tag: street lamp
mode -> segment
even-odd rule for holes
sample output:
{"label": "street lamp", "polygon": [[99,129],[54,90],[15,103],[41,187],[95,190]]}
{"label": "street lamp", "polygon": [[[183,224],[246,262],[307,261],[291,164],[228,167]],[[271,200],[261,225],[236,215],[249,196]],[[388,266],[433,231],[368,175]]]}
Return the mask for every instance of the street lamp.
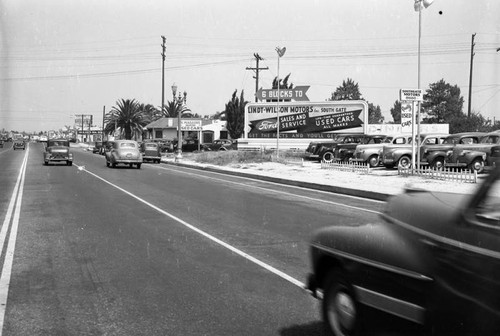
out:
{"label": "street lamp", "polygon": [[280,58],[284,55],[286,51],[286,47],[280,48],[281,47],[276,47],[276,49],[278,56],[277,76],[278,92],[277,90],[278,95],[277,106],[277,138],[276,157],[278,160],[279,156],[279,147],[280,129],[279,112],[280,106],[279,108],[280,96],[280,83],[279,72]]}
{"label": "street lamp", "polygon": [[[432,4],[434,0],[414,0],[414,8],[419,14],[418,37],[418,90],[421,86],[421,36],[422,14],[422,10],[428,7]],[[420,129],[421,103],[422,102],[418,101],[417,113],[418,117],[417,122],[417,145],[418,155],[420,152]],[[416,155],[414,147],[415,147],[415,133],[414,129],[415,127],[415,123],[413,119],[412,126],[413,131],[412,134],[413,139],[412,142],[412,166],[414,170],[415,165]],[[417,165],[417,169],[420,169],[420,160],[418,160]]]}
{"label": "street lamp", "polygon": [[178,87],[175,83],[171,86],[172,90],[174,106],[179,105],[178,112],[178,136],[177,151],[176,158],[175,156],[176,161],[182,159],[182,140],[181,123],[182,107],[183,105],[186,101],[187,96],[187,92],[185,90],[182,97],[180,91],[178,97],[176,98],[177,91]]}

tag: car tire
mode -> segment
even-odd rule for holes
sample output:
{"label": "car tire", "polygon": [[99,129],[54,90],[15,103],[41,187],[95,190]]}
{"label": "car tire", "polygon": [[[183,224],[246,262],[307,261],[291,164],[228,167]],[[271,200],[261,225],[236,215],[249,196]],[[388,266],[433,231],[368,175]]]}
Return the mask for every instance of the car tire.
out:
{"label": "car tire", "polygon": [[378,155],[373,155],[369,157],[368,162],[369,166],[372,168],[377,167],[379,163],[379,160]]}
{"label": "car tire", "polygon": [[476,171],[478,173],[482,173],[484,169],[484,161],[481,159],[475,159],[468,165],[468,169],[472,171]]}
{"label": "car tire", "polygon": [[343,277],[337,272],[332,272],[327,278],[324,288],[324,296],[322,302],[322,313],[325,324],[326,330],[329,335],[340,336],[350,336],[359,335],[361,323],[359,305],[355,297],[352,285]]}
{"label": "car tire", "polygon": [[432,169],[439,170],[444,168],[444,158],[439,157],[434,159],[430,166]]}
{"label": "car tire", "polygon": [[398,164],[398,166],[404,169],[408,169],[411,168],[412,162],[410,157],[406,155],[404,155],[399,159]]}
{"label": "car tire", "polygon": [[330,151],[325,152],[322,156],[322,161],[325,161],[323,162],[329,163],[333,162],[334,157],[334,153]]}

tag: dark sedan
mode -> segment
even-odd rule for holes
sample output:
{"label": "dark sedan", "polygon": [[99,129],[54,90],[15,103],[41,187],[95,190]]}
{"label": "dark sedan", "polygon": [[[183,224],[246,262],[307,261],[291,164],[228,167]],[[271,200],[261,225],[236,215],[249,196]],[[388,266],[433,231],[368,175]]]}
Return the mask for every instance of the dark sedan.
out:
{"label": "dark sedan", "polygon": [[227,139],[221,139],[217,140],[213,141],[215,142],[203,144],[201,149],[203,150],[212,151],[221,151],[237,149],[237,142],[233,140]]}
{"label": "dark sedan", "polygon": [[418,190],[408,190],[403,194],[389,200],[379,222],[365,224],[341,225],[322,229],[315,234],[311,244],[312,272],[309,277],[307,287],[315,297],[322,297],[323,318],[329,331],[335,335],[352,335],[360,332],[364,325],[363,312],[369,311],[360,307],[367,306],[413,322],[434,333],[452,335],[465,333],[472,335],[500,334],[500,167],[496,167],[474,194],[466,195]]}

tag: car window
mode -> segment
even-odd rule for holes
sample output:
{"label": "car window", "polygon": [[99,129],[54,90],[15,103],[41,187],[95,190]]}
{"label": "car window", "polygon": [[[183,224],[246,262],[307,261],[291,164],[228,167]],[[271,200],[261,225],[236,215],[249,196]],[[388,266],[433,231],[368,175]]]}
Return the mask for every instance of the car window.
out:
{"label": "car window", "polygon": [[478,219],[487,224],[497,226],[500,230],[500,180],[497,179],[493,184],[489,190],[488,193],[481,203],[478,206],[476,210],[476,215]]}
{"label": "car window", "polygon": [[489,135],[491,136],[487,136],[481,139],[481,143],[488,144],[493,144],[498,143],[499,137],[500,136],[493,135]]}
{"label": "car window", "polygon": [[123,142],[125,143],[120,143],[120,147],[123,148],[136,148],[135,144],[133,143],[127,142]]}

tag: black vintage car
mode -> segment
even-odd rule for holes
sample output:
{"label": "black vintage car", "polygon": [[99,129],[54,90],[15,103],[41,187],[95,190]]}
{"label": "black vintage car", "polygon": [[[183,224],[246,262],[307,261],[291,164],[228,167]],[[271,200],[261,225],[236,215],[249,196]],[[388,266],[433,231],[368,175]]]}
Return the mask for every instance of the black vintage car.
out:
{"label": "black vintage car", "polygon": [[335,335],[355,335],[366,327],[362,312],[372,311],[362,308],[367,306],[423,326],[423,329],[438,335],[455,335],[459,334],[478,335],[500,335],[500,167],[496,167],[474,194],[468,195],[417,190],[410,190],[389,200],[378,222],[364,224],[340,225],[324,228],[315,233],[311,246],[312,270],[307,282],[307,289],[316,297],[322,298],[323,318],[329,332]]}

